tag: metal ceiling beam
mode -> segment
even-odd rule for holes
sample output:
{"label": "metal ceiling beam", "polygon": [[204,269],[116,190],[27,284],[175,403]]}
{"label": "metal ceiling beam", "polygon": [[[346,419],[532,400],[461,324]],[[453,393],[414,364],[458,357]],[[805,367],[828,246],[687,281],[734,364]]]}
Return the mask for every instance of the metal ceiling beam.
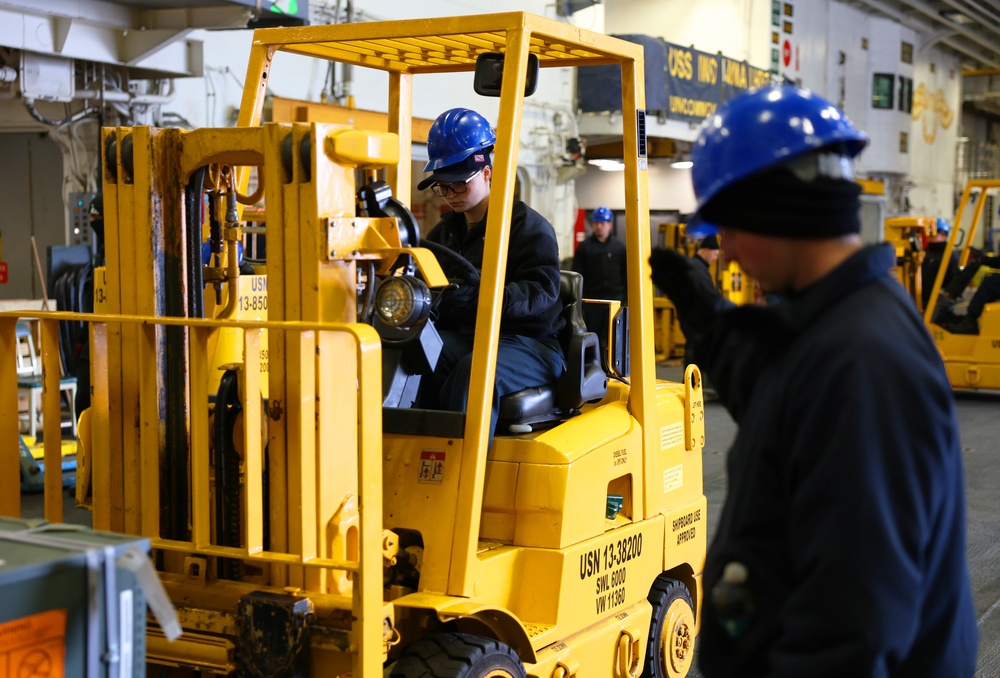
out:
{"label": "metal ceiling beam", "polygon": [[918,51],[922,52],[938,43],[942,42],[955,36],[955,32],[949,29],[942,29],[928,37],[926,41],[919,46]]}
{"label": "metal ceiling beam", "polygon": [[995,10],[1000,14],[1000,1],[996,0],[977,0],[983,2]]}
{"label": "metal ceiling beam", "polygon": [[997,13],[991,12],[989,7],[985,7],[978,2],[978,0],[964,0],[965,5],[972,8],[977,12],[984,16],[992,25],[996,25],[1000,24],[1000,7],[994,6],[993,8]]}
{"label": "metal ceiling beam", "polygon": [[[997,35],[1000,36],[1000,26],[997,26],[996,19],[981,14],[982,10],[969,12],[970,5],[960,3],[955,0],[941,0],[946,4],[954,9],[978,22],[983,27]],[[995,52],[995,43],[989,43],[991,47]]]}
{"label": "metal ceiling beam", "polygon": [[[865,6],[897,21],[901,24],[922,33],[933,33],[935,26],[942,26],[958,35],[966,36],[967,31],[958,29],[956,24],[946,21],[936,12],[923,12],[932,20],[929,24],[903,12],[897,7],[883,0],[856,0],[857,4]],[[992,58],[974,50],[969,46],[952,38],[941,39],[940,43],[946,45],[951,49],[984,65],[992,67],[997,67],[998,62],[996,58]],[[909,0],[898,0],[916,9]],[[993,48],[992,44],[987,42],[987,48]]]}
{"label": "metal ceiling beam", "polygon": [[1000,60],[983,55],[973,51],[967,46],[952,39],[945,39],[940,42],[953,50],[969,57],[979,63],[994,68],[1000,68]]}
{"label": "metal ceiling beam", "polygon": [[[935,7],[921,0],[899,0],[904,4],[920,12],[931,19],[932,21],[943,25],[955,31],[971,41],[990,51],[995,53],[996,47],[996,42],[987,39],[976,32],[943,17]],[[943,0],[950,5],[955,5],[954,0]]]}
{"label": "metal ceiling beam", "polygon": [[245,28],[254,15],[254,9],[237,5],[228,6],[175,8],[166,9],[146,10],[138,14],[136,26],[142,29],[192,29],[201,28],[210,29]]}
{"label": "metal ceiling beam", "polygon": [[238,4],[204,7],[196,0],[190,0],[191,7],[171,7],[159,9],[147,9],[99,0],[45,0],[44,4],[35,0],[0,0],[0,9],[8,9],[39,16],[45,16],[64,23],[85,22],[89,24],[125,30],[137,30],[177,28],[202,28],[209,29],[244,28],[254,15],[253,8]]}
{"label": "metal ceiling beam", "polygon": [[130,65],[136,64],[152,56],[170,44],[183,39],[196,29],[203,28],[215,29],[232,28],[243,28],[252,17],[252,9],[240,6],[187,8],[155,10],[149,10],[139,13],[137,26],[131,30],[124,31],[121,47],[121,55],[124,61]]}
{"label": "metal ceiling beam", "polygon": [[933,26],[920,21],[902,11],[896,6],[889,3],[883,0],[854,0],[854,4],[862,5],[874,10],[898,22],[903,25],[919,32],[928,32],[933,29]]}
{"label": "metal ceiling beam", "polygon": [[158,73],[160,77],[170,77],[200,75],[202,69],[200,44],[184,38],[193,29],[185,28],[162,31],[129,30],[61,16],[48,15],[14,9],[0,3],[0,46],[4,47],[71,59],[101,63],[123,65]]}
{"label": "metal ceiling beam", "polygon": [[188,29],[166,30],[162,29],[146,30],[136,30],[124,31],[119,44],[118,56],[123,63],[131,66],[138,64],[154,55],[171,44],[183,39],[195,29]]}
{"label": "metal ceiling beam", "polygon": [[[188,37],[196,29],[244,28],[253,16],[253,9],[243,5],[172,7],[162,9],[134,7],[102,0],[47,0],[43,3],[33,0],[0,0],[0,46],[73,59],[115,64],[161,73],[166,76],[201,75],[200,49],[194,49]],[[197,0],[190,0],[192,5],[198,5]]]}
{"label": "metal ceiling beam", "polygon": [[124,29],[136,26],[134,19],[139,10],[119,4],[100,0],[47,0],[43,3],[33,0],[0,0],[0,7],[28,14],[48,16],[71,20],[84,20],[92,24]]}

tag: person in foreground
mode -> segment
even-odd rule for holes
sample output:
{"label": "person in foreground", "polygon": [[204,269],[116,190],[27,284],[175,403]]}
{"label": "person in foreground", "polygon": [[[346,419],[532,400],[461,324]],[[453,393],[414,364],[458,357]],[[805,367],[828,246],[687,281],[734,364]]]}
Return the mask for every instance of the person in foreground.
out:
{"label": "person in foreground", "polygon": [[[491,442],[499,414],[499,397],[526,388],[554,382],[564,370],[564,359],[557,335],[563,325],[558,250],[554,229],[545,218],[522,202],[515,199],[510,230],[490,432]],[[437,243],[459,254],[481,273],[490,193],[492,167],[491,151],[497,139],[492,128],[479,112],[457,107],[440,114],[428,132],[428,162],[424,169],[433,173],[418,184],[419,191],[428,188],[447,201],[452,210],[444,215],[423,240]],[[479,275],[466,276],[456,288],[446,292],[438,308],[437,324],[444,345],[432,379],[419,389],[422,406],[465,412],[470,384],[471,355],[478,303]],[[445,273],[449,273],[449,260],[441,260]]]}
{"label": "person in foreground", "polygon": [[727,460],[728,492],[705,565],[699,664],[706,678],[729,676],[929,676],[972,677],[976,665],[977,626],[966,559],[965,485],[953,396],[938,353],[910,298],[890,274],[895,252],[890,245],[863,246],[859,236],[859,186],[853,181],[852,162],[868,141],[835,106],[805,90],[785,85],[758,90],[732,100],[704,122],[694,149],[692,175],[702,235],[721,229],[723,257],[735,261],[768,292],[785,296],[777,305],[734,307],[695,274],[691,260],[667,249],[652,252],[652,280],[673,300],[683,321],[695,331],[695,357],[739,427]]}

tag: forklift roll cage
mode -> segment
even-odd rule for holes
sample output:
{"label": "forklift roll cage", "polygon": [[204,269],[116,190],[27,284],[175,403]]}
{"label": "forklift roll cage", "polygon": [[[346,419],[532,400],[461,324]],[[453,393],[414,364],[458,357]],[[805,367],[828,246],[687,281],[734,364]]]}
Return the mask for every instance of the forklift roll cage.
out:
{"label": "forklift roll cage", "polygon": [[625,155],[626,239],[630,325],[631,384],[629,409],[642,428],[647,450],[659,444],[652,422],[654,404],[647,394],[655,392],[655,359],[652,333],[640,329],[652,327],[652,288],[648,281],[648,258],[650,250],[647,161],[645,155],[643,56],[641,45],[587,31],[561,22],[521,12],[448,18],[255,30],[237,126],[250,127],[260,124],[270,70],[277,51],[386,71],[389,75],[388,131],[399,139],[399,163],[386,168],[387,180],[398,200],[410,205],[413,75],[474,71],[479,54],[501,52],[505,54],[499,115],[480,292],[471,371],[486,378],[472,381],[468,402],[465,433],[466,448],[478,451],[475,464],[462,464],[462,489],[460,519],[467,524],[456,526],[449,594],[470,596],[475,579],[473,568],[482,496],[476,489],[483,486],[490,411],[494,382],[504,276],[512,214],[519,139],[529,55],[537,57],[540,68],[618,64],[622,72],[622,102],[623,148],[636,151]]}

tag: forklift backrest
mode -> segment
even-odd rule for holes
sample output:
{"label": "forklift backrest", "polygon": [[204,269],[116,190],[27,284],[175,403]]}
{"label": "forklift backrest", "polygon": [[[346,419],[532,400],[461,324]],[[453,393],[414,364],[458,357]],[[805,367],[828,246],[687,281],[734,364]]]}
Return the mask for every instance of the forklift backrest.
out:
{"label": "forklift backrest", "polygon": [[607,391],[607,376],[601,364],[599,342],[596,334],[588,330],[583,317],[583,276],[575,271],[560,270],[560,294],[564,306],[563,317],[566,323],[560,333],[560,341],[567,361],[566,370],[557,383],[557,405],[568,408],[578,408],[584,404],[602,399]]}
{"label": "forklift backrest", "polygon": [[498,431],[509,430],[522,433],[524,427],[557,421],[573,415],[586,403],[602,400],[607,391],[607,376],[601,364],[598,336],[587,329],[582,313],[583,297],[582,293],[583,279],[579,273],[568,270],[560,270],[560,294],[563,305],[564,326],[558,335],[566,361],[566,369],[554,384],[524,389],[501,398]]}

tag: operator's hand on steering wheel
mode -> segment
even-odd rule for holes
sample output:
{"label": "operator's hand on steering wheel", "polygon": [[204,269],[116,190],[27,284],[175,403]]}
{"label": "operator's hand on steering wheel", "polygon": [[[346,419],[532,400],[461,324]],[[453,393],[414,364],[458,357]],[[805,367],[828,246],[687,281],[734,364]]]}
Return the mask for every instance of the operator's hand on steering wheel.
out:
{"label": "operator's hand on steering wheel", "polygon": [[421,245],[433,253],[443,271],[450,281],[465,284],[471,284],[478,287],[480,278],[480,271],[460,253],[440,243],[428,240],[424,240]]}
{"label": "operator's hand on steering wheel", "polygon": [[653,250],[649,260],[652,270],[651,278],[655,284],[675,305],[680,320],[698,334],[703,334],[713,320],[715,315],[725,304],[724,299],[709,277],[695,268],[698,264],[675,250],[660,248]]}
{"label": "operator's hand on steering wheel", "polygon": [[440,304],[440,308],[447,308],[450,312],[471,313],[475,312],[478,304],[479,288],[478,280],[474,283],[460,281],[456,284],[452,284],[443,291]]}
{"label": "operator's hand on steering wheel", "polygon": [[437,242],[424,240],[421,245],[430,250],[434,254],[446,276],[452,284],[442,292],[439,308],[446,309],[450,312],[474,312],[477,306],[481,275],[479,270],[475,266],[459,253]]}

